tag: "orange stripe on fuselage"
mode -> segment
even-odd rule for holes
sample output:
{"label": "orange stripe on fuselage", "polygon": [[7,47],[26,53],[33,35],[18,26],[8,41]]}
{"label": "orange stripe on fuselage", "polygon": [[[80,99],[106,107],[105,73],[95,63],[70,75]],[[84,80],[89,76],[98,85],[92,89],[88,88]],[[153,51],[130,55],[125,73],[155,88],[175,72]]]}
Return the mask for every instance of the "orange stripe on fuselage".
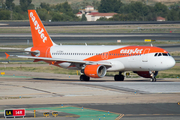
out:
{"label": "orange stripe on fuselage", "polygon": [[83,60],[87,61],[99,61],[113,59],[126,57],[131,56],[146,54],[151,53],[168,53],[167,51],[161,48],[148,46],[126,46],[128,47],[124,47],[120,48],[110,51],[105,52],[98,55],[93,56]]}
{"label": "orange stripe on fuselage", "polygon": [[[45,57],[52,58],[50,51],[50,47],[33,47],[32,46],[31,51],[39,51],[40,53],[41,54],[37,57]],[[33,54],[32,56],[34,56]]]}

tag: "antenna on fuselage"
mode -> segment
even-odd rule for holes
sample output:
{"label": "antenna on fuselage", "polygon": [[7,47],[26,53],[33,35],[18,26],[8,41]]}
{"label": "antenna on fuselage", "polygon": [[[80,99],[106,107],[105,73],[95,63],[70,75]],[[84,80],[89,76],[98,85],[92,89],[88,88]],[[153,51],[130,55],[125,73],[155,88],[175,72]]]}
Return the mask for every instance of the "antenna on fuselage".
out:
{"label": "antenna on fuselage", "polygon": [[60,43],[60,46],[62,46],[62,43]]}
{"label": "antenna on fuselage", "polygon": [[87,46],[87,43],[85,43],[85,46]]}
{"label": "antenna on fuselage", "polygon": [[153,47],[152,43],[151,46],[152,47]]}

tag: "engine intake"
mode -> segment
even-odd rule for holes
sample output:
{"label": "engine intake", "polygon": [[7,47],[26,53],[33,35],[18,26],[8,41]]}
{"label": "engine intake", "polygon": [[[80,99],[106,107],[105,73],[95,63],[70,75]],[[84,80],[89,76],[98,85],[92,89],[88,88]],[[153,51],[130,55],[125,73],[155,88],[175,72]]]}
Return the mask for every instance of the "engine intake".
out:
{"label": "engine intake", "polygon": [[105,76],[106,74],[106,67],[102,65],[86,65],[85,69],[84,70],[84,74],[87,76],[94,78],[101,78]]}

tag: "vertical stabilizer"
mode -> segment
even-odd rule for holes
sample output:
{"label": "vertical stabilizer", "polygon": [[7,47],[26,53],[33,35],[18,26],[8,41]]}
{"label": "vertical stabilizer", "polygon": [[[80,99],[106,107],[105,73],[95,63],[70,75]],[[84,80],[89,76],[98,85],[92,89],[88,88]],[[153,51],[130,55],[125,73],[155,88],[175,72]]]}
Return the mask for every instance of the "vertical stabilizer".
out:
{"label": "vertical stabilizer", "polygon": [[51,40],[51,39],[46,30],[39,17],[35,10],[28,10],[28,14],[30,23],[32,38],[33,42],[33,46],[36,47],[41,47],[39,46],[46,47],[50,47],[56,44]]}

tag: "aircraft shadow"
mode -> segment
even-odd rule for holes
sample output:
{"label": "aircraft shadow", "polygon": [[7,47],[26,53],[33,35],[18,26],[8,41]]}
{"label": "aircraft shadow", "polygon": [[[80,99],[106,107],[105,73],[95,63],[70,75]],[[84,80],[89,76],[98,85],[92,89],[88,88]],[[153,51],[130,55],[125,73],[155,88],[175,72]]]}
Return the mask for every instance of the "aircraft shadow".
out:
{"label": "aircraft shadow", "polygon": [[[101,80],[103,79],[99,80],[97,79],[96,81],[95,79],[88,81],[81,81],[78,79],[62,79],[48,78],[32,78],[31,81],[32,79],[35,80],[50,81],[64,81],[69,82],[67,81],[72,82],[150,82],[150,80],[145,79],[141,80],[143,79],[139,80],[138,79],[134,80],[135,79],[131,80],[117,81],[111,80]],[[158,78],[156,82],[174,82],[170,80],[159,79]]]}
{"label": "aircraft shadow", "polygon": [[77,82],[115,82],[112,80],[95,80],[85,81],[81,81],[77,79],[61,79],[47,78],[33,78],[31,79],[36,80],[49,81],[64,81]]}

